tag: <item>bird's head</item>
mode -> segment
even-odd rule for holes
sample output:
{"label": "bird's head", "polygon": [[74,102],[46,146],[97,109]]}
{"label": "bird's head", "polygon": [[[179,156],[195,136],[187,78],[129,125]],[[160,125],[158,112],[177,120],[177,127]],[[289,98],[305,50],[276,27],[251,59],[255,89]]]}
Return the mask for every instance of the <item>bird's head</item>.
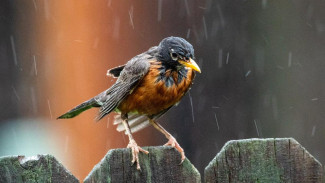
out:
{"label": "bird's head", "polygon": [[201,72],[200,68],[194,60],[194,50],[192,45],[184,39],[179,37],[167,37],[161,41],[158,47],[159,51],[158,57],[160,61],[167,65],[171,67],[177,68],[184,67],[189,67],[198,72]]}

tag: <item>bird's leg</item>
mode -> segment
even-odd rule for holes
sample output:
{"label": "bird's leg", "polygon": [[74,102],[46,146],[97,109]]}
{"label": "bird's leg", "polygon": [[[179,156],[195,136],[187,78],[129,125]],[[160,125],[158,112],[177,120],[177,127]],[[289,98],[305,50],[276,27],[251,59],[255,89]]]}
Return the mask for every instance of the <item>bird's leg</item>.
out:
{"label": "bird's leg", "polygon": [[152,125],[158,130],[165,135],[168,140],[168,142],[163,146],[170,146],[175,148],[176,150],[180,152],[181,156],[181,161],[180,165],[185,159],[185,154],[183,149],[178,143],[174,137],[162,127],[162,126],[152,119],[149,120]]}
{"label": "bird's leg", "polygon": [[143,149],[139,146],[137,144],[132,135],[128,122],[127,115],[121,115],[123,120],[122,121],[123,124],[125,128],[127,134],[129,138],[129,143],[127,147],[128,148],[130,148],[132,153],[132,163],[133,165],[136,161],[137,163],[137,169],[140,170],[139,156],[138,155],[140,151],[146,153],[144,154],[148,154],[149,152]]}

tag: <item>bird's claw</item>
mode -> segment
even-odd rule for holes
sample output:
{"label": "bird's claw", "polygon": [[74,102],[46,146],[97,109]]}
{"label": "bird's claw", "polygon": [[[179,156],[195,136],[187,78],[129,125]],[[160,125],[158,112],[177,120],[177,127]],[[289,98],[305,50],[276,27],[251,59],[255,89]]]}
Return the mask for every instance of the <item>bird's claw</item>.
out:
{"label": "bird's claw", "polygon": [[169,141],[165,144],[164,145],[164,146],[168,146],[175,147],[177,142],[175,138],[171,136],[168,140]]}
{"label": "bird's claw", "polygon": [[165,144],[163,145],[166,146],[170,146],[175,148],[181,155],[181,161],[179,165],[180,165],[184,162],[185,158],[185,154],[183,148],[181,147],[180,146],[176,140],[173,136],[171,136],[168,138],[168,142]]}
{"label": "bird's claw", "polygon": [[150,153],[139,146],[137,144],[135,141],[136,140],[130,140],[129,144],[128,144],[127,148],[130,148],[132,153],[132,166],[136,161],[137,163],[137,169],[140,170],[141,170],[140,164],[139,161],[139,152],[142,152],[146,154]]}

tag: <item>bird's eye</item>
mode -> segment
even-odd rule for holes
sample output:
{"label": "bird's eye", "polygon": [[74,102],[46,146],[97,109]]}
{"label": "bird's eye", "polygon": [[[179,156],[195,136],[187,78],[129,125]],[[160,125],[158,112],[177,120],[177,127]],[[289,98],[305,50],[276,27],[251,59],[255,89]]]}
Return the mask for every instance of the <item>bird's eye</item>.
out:
{"label": "bird's eye", "polygon": [[173,52],[170,54],[172,59],[175,61],[178,59],[178,54],[174,52]]}

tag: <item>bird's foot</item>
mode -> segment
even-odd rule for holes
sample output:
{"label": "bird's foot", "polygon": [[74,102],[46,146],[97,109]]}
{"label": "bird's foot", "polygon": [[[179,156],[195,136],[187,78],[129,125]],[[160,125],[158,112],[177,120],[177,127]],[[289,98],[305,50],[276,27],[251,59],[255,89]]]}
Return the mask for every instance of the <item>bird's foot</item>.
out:
{"label": "bird's foot", "polygon": [[135,140],[132,139],[132,141],[131,139],[127,147],[128,148],[130,148],[132,153],[132,161],[131,161],[133,165],[136,161],[137,165],[137,169],[140,170],[139,156],[138,156],[140,151],[146,154],[150,153],[139,146],[137,144],[135,141]]}
{"label": "bird's foot", "polygon": [[181,160],[180,164],[182,164],[185,159],[185,154],[183,148],[181,147],[180,146],[176,140],[173,136],[171,136],[168,138],[168,142],[165,144],[163,145],[165,146],[170,146],[175,148],[176,150],[180,152],[181,156]]}

